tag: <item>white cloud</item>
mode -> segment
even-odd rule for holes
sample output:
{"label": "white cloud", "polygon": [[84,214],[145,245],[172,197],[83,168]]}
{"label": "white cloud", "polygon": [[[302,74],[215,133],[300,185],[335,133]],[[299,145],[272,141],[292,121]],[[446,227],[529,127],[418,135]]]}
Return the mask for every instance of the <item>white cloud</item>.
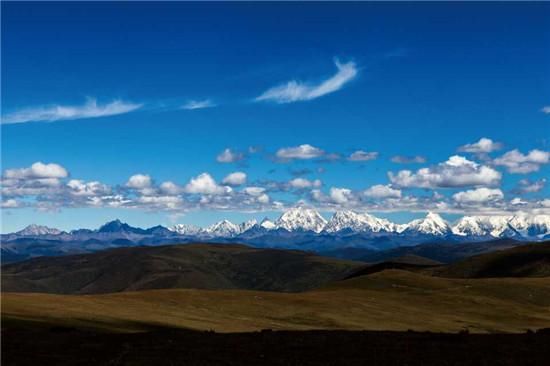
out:
{"label": "white cloud", "polygon": [[246,173],[242,172],[233,172],[225,177],[222,182],[225,184],[235,186],[241,185],[246,183],[247,177]]}
{"label": "white cloud", "polygon": [[355,78],[358,72],[357,68],[354,62],[350,62],[342,64],[336,60],[335,63],[338,70],[336,74],[318,84],[303,83],[299,81],[293,80],[281,85],[269,89],[254,100],[259,101],[272,101],[278,103],[287,103],[311,100],[336,91],[340,89],[347,83]]}
{"label": "white cloud", "polygon": [[312,159],[320,157],[324,155],[324,151],[318,148],[308,144],[303,144],[296,147],[288,147],[279,149],[276,153],[276,157],[280,159],[286,159],[284,160],[295,159],[299,159],[303,160]]}
{"label": "white cloud", "polygon": [[243,189],[243,192],[251,196],[259,197],[260,196],[265,193],[265,188],[261,187],[250,186],[252,187],[247,187]]}
{"label": "white cloud", "polygon": [[22,123],[36,121],[42,121],[51,122],[61,120],[70,120],[101,117],[117,115],[127,113],[139,109],[142,105],[119,100],[115,100],[104,105],[99,105],[95,99],[88,99],[84,105],[78,106],[68,106],[56,105],[25,109],[3,116],[2,121],[3,124],[9,124]]}
{"label": "white cloud", "polygon": [[150,176],[148,175],[140,174],[136,174],[132,176],[131,176],[127,182],[126,185],[127,187],[140,190],[140,189],[144,189],[149,188],[152,186],[152,180]]}
{"label": "white cloud", "polygon": [[229,191],[229,187],[225,187],[219,186],[211,176],[207,173],[203,173],[198,176],[191,179],[189,183],[185,187],[185,192],[193,194],[203,194],[214,195],[223,194]]}
{"label": "white cloud", "polygon": [[491,189],[484,187],[475,189],[456,193],[452,197],[457,203],[466,204],[476,204],[483,203],[491,201],[497,201],[503,199],[504,196],[502,191],[499,189]]}
{"label": "white cloud", "polygon": [[527,179],[523,179],[519,181],[519,187],[517,190],[522,193],[530,193],[537,192],[541,191],[544,187],[546,183],[546,178],[541,179],[533,182]]}
{"label": "white cloud", "polygon": [[172,210],[179,209],[184,201],[182,197],[176,196],[141,196],[137,198],[136,203],[139,205],[143,205],[150,209],[161,209]]}
{"label": "white cloud", "polygon": [[366,152],[362,150],[359,150],[354,152],[348,157],[349,162],[350,161],[366,161],[373,160],[377,159],[378,155],[378,152]]}
{"label": "white cloud", "polygon": [[382,185],[378,184],[380,185],[375,185],[371,187],[364,191],[364,195],[371,198],[401,198],[402,194],[401,190],[393,188],[388,185]]}
{"label": "white cloud", "polygon": [[289,186],[296,189],[303,189],[315,187],[320,187],[323,183],[318,179],[312,181],[304,178],[294,178],[296,179],[292,179],[289,183]]}
{"label": "white cloud", "polygon": [[546,114],[550,114],[550,106],[544,106],[541,110],[542,112]]}
{"label": "white cloud", "polygon": [[270,202],[270,198],[266,193],[262,194],[257,197],[257,201],[262,204],[266,204]]}
{"label": "white cloud", "polygon": [[422,156],[408,156],[396,155],[398,156],[393,156],[391,159],[392,162],[401,164],[420,163],[424,163],[426,162],[426,158]]}
{"label": "white cloud", "polygon": [[494,142],[493,140],[485,137],[474,143],[464,145],[458,148],[458,151],[465,152],[482,154],[480,153],[489,153],[498,150],[502,149],[502,144],[498,142]]}
{"label": "white cloud", "polygon": [[173,195],[171,196],[177,195],[183,192],[183,188],[171,181],[165,181],[159,187],[161,191],[162,192],[167,195]]}
{"label": "white cloud", "polygon": [[337,188],[333,187],[330,189],[329,196],[333,203],[342,204],[344,204],[349,202],[349,201],[353,199],[353,195],[351,190],[346,188]]}
{"label": "white cloud", "polygon": [[5,200],[2,200],[2,201],[0,205],[1,208],[16,208],[20,207],[20,206],[19,202],[14,199],[9,199]]}
{"label": "white cloud", "polygon": [[391,182],[396,185],[402,187],[441,188],[475,186],[491,186],[499,184],[501,179],[502,174],[491,167],[480,165],[461,156],[456,155],[450,157],[447,161],[432,167],[419,169],[414,173],[409,170],[403,170],[395,174],[389,171],[388,175]]}
{"label": "white cloud", "polygon": [[537,171],[539,170],[541,165],[546,164],[550,162],[550,152],[543,151],[536,149],[532,150],[526,155],[515,149],[506,153],[498,158],[494,159],[493,164],[500,166],[505,166],[510,173],[525,174]]}
{"label": "white cloud", "polygon": [[205,99],[207,100],[190,100],[185,103],[181,108],[183,109],[190,110],[202,109],[215,107],[216,105],[209,99]]}
{"label": "white cloud", "polygon": [[30,166],[32,167],[27,168],[9,169],[4,172],[4,177],[8,179],[31,179],[54,178],[64,178],[68,176],[68,172],[65,168],[58,164],[53,163],[45,164],[41,162],[36,162]]}
{"label": "white cloud", "polygon": [[219,154],[216,159],[218,162],[223,163],[231,163],[239,161],[244,159],[244,154],[240,152],[236,152],[231,150],[230,148],[227,148]]}
{"label": "white cloud", "polygon": [[69,193],[76,196],[94,196],[105,195],[110,194],[111,190],[108,186],[97,181],[85,182],[82,180],[72,179],[66,184],[69,189]]}

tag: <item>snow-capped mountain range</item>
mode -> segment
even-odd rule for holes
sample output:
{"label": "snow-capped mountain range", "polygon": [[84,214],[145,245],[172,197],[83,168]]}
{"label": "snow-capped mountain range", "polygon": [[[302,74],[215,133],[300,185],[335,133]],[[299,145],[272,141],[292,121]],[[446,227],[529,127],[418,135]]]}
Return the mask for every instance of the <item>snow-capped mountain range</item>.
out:
{"label": "snow-capped mountain range", "polygon": [[97,230],[80,229],[67,233],[57,229],[36,225],[30,225],[20,231],[2,236],[32,237],[37,236],[55,236],[88,233],[107,233],[124,232],[143,235],[165,233],[193,237],[227,238],[236,237],[252,231],[257,233],[276,232],[303,233],[333,235],[359,233],[398,234],[402,236],[413,235],[426,235],[439,237],[452,235],[460,237],[522,237],[534,239],[542,239],[550,235],[550,215],[529,215],[523,214],[504,216],[465,216],[461,218],[452,225],[446,221],[438,214],[430,212],[423,218],[417,219],[405,224],[397,224],[385,219],[379,218],[367,213],[359,213],[352,211],[336,211],[328,221],[315,209],[300,206],[287,210],[275,222],[266,218],[260,222],[252,219],[237,225],[228,220],[223,220],[204,228],[192,225],[177,224],[169,228],[159,226],[147,229],[134,228],[117,220],[105,224]]}
{"label": "snow-capped mountain range", "polygon": [[438,214],[429,212],[425,217],[403,224],[398,224],[369,214],[350,211],[337,211],[328,221],[314,209],[300,206],[290,209],[273,221],[266,218],[261,221],[251,220],[238,224],[223,220],[204,228],[180,223],[169,228],[160,225],[145,229],[133,227],[118,220],[111,221],[96,229],[78,229],[67,232],[45,226],[31,225],[18,232],[1,235],[0,247],[2,261],[12,261],[46,255],[51,256],[91,252],[124,246],[146,246],[198,242],[239,243],[259,247],[308,250],[321,253],[356,248],[370,250],[381,250],[427,243],[461,243],[487,241],[504,238],[516,241],[542,241],[550,239],[550,215],[464,216],[451,225]]}

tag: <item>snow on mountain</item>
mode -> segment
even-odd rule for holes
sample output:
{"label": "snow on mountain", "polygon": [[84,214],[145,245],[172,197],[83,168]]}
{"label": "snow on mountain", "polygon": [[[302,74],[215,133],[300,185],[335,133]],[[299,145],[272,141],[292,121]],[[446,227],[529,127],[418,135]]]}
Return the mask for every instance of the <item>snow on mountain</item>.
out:
{"label": "snow on mountain", "polygon": [[217,237],[232,237],[238,235],[240,232],[240,226],[233,223],[228,220],[222,220],[204,229],[204,233],[210,236]]}
{"label": "snow on mountain", "polygon": [[429,212],[425,218],[414,220],[407,224],[407,228],[402,232],[406,233],[410,232],[431,235],[435,235],[442,236],[451,233],[451,228],[447,222],[440,217],[437,213]]}
{"label": "snow on mountain", "polygon": [[32,224],[30,225],[29,225],[23,229],[15,233],[16,234],[20,236],[27,236],[48,235],[58,235],[62,233],[62,231],[55,228],[50,228],[50,227],[33,224]]}
{"label": "snow on mountain", "polygon": [[510,216],[466,216],[457,221],[453,228],[453,234],[463,236],[479,236],[490,235],[494,237],[507,237],[519,235],[526,237],[541,237],[550,233],[550,215],[535,215],[533,216],[522,214]]}
{"label": "snow on mountain", "polygon": [[239,225],[239,233],[243,233],[247,231],[252,228],[258,224],[257,220],[253,219],[252,219],[244,222]]}
{"label": "snow on mountain", "polygon": [[300,206],[289,209],[283,213],[275,223],[278,228],[282,228],[288,231],[311,231],[318,233],[322,231],[328,222],[316,210]]}
{"label": "snow on mountain", "polygon": [[262,228],[266,230],[273,230],[277,228],[276,224],[272,221],[267,218],[264,218],[260,224],[258,225]]}
{"label": "snow on mountain", "polygon": [[180,235],[186,235],[188,236],[197,235],[203,230],[199,227],[194,225],[182,224],[177,224],[168,229]]}
{"label": "snow on mountain", "polygon": [[508,224],[510,220],[511,216],[464,216],[453,226],[452,230],[455,235],[466,236],[483,236],[490,235],[494,237],[499,237],[508,230],[510,229]]}
{"label": "snow on mountain", "polygon": [[382,232],[380,231],[392,232],[396,230],[396,225],[385,219],[381,219],[365,213],[361,214],[351,211],[336,211],[325,227],[324,230],[329,233],[335,233],[347,229],[357,232],[365,232],[369,231],[374,232]]}

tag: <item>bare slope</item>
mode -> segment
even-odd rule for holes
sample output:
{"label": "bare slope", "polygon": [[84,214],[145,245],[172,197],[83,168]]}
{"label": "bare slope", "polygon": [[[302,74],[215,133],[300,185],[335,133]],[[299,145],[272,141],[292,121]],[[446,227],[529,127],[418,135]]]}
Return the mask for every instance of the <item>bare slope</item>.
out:
{"label": "bare slope", "polygon": [[434,275],[453,278],[480,278],[503,277],[546,277],[550,276],[550,243],[547,242],[521,246],[510,249],[473,256],[459,262],[444,267],[436,268],[433,272]]}
{"label": "bare slope", "polygon": [[361,264],[356,262],[321,257],[301,251],[266,249],[256,249],[241,245],[219,244],[190,244],[153,247],[121,248],[90,254],[56,257],[43,257],[23,262],[4,265],[2,269],[2,291],[7,292],[39,292],[63,294],[91,294],[150,289],[194,288],[201,289],[242,289],[276,291],[301,291],[314,288],[334,280],[343,278]]}
{"label": "bare slope", "polygon": [[130,331],[148,329],[155,326],[165,326],[229,332],[253,331],[267,328],[294,330],[316,329],[423,330],[453,332],[466,328],[473,332],[523,332],[527,329],[550,328],[550,282],[547,278],[495,279],[447,279],[398,270],[387,270],[370,275],[337,282],[322,289],[300,293],[284,293],[235,290],[199,290],[187,289],[128,292],[100,295],[66,295],[6,293],[2,294],[2,315],[4,321],[31,320],[54,322],[58,324]]}

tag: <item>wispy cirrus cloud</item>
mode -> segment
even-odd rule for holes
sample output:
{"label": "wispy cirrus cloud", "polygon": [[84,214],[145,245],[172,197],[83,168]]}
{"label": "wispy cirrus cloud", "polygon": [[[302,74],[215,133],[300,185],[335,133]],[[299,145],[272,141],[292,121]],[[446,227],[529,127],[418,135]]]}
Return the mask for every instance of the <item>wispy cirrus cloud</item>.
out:
{"label": "wispy cirrus cloud", "polygon": [[181,108],[187,110],[193,110],[209,108],[215,107],[216,105],[212,100],[208,99],[204,100],[190,100],[185,103]]}
{"label": "wispy cirrus cloud", "polygon": [[334,61],[338,71],[331,77],[317,84],[293,80],[288,82],[271,88],[267,90],[255,99],[255,101],[269,101],[281,104],[294,102],[311,100],[339,90],[347,83],[352,80],[357,76],[358,72],[357,65],[353,62],[341,63],[337,60]]}
{"label": "wispy cirrus cloud", "polygon": [[2,124],[12,124],[32,122],[52,122],[62,120],[71,120],[103,117],[129,113],[142,107],[142,104],[135,103],[119,100],[113,100],[112,102],[102,105],[98,104],[96,99],[90,98],[82,105],[78,106],[58,105],[54,105],[26,108],[2,116]]}

